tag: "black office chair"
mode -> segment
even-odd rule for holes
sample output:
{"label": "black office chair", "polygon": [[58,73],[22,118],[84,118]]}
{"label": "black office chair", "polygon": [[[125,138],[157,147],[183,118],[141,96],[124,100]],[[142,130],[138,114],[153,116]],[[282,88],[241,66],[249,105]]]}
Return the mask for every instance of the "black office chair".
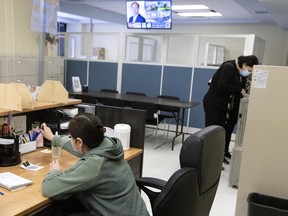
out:
{"label": "black office chair", "polygon": [[[164,117],[164,130],[166,130],[166,126],[167,120],[169,120],[167,132],[167,137],[170,130],[170,124],[172,123],[171,120],[175,120],[176,126],[176,131],[178,131],[178,127],[182,120],[180,116],[180,108],[178,107],[166,106],[162,106],[158,109],[160,110],[160,114],[158,115],[162,116],[163,119]],[[166,95],[160,95],[156,97],[170,100],[178,100],[179,102],[180,98],[179,97]]]}
{"label": "black office chair", "polygon": [[72,98],[77,99],[81,99],[82,101],[82,103],[86,103],[95,104],[97,103],[97,99],[95,97],[87,95],[74,95],[74,97]]}
{"label": "black office chair", "polygon": [[[103,97],[105,98],[99,98],[97,102],[102,104],[104,105],[113,106],[120,107],[124,107],[125,105],[124,101],[119,99],[109,98]],[[100,92],[115,93],[120,93],[116,90],[112,89],[101,89]]]}
{"label": "black office chair", "polygon": [[158,113],[158,108],[157,104],[150,103],[146,102],[132,101],[131,103],[131,107],[135,109],[145,110],[146,112],[146,127],[151,128],[155,129],[155,136],[154,147],[156,147],[157,139],[158,125],[165,119],[161,117],[160,117]]}
{"label": "black office chair", "polygon": [[105,92],[116,93],[120,93],[116,90],[112,89],[101,89],[100,92]]}
{"label": "black office chair", "polygon": [[[225,132],[224,127],[213,125],[199,131],[188,137],[183,144],[180,154],[180,162],[181,168],[172,175],[167,182],[156,178],[143,177],[136,180],[138,187],[148,195],[152,208],[153,216],[208,216],[215,197],[218,186],[222,168],[225,140]],[[153,191],[147,187],[155,188],[161,191],[159,192]]]}
{"label": "black office chair", "polygon": [[98,100],[98,101],[104,105],[111,106],[120,107],[124,107],[125,105],[125,101],[121,100],[122,99],[108,98],[102,98]]}
{"label": "black office chair", "polygon": [[126,94],[132,95],[145,96],[146,96],[146,94],[141,92],[126,92]]}

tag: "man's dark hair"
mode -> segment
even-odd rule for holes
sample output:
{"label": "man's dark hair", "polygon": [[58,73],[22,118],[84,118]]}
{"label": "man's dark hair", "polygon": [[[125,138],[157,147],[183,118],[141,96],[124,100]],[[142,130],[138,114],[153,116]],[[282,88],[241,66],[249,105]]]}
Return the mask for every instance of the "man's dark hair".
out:
{"label": "man's dark hair", "polygon": [[241,69],[243,66],[243,64],[245,64],[250,67],[254,67],[252,66],[257,65],[259,64],[258,59],[255,55],[250,55],[246,56],[239,56],[238,59],[238,64]]}

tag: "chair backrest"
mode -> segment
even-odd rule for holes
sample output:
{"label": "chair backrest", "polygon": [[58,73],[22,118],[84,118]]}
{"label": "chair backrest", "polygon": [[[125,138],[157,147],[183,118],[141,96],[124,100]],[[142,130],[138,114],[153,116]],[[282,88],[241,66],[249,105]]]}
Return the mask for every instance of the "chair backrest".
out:
{"label": "chair backrest", "polygon": [[200,181],[199,190],[202,195],[210,188],[216,184],[219,180],[222,169],[223,157],[224,153],[225,137],[225,130],[222,126],[212,125],[201,130],[188,137],[184,142],[181,149],[180,154],[180,167],[191,167],[199,169],[199,177]]}
{"label": "chair backrest", "polygon": [[[162,111],[171,112],[180,112],[180,108],[178,107],[162,106],[160,110]],[[180,98],[175,96],[163,95],[158,95],[157,98],[163,99],[176,100],[180,100]]]}
{"label": "chair backrest", "polygon": [[146,96],[146,94],[141,92],[126,92],[126,94],[135,95],[142,96]]}
{"label": "chair backrest", "polygon": [[159,112],[158,111],[158,108],[156,104],[145,102],[144,102],[135,101],[131,102],[131,107],[135,109],[144,110],[146,111],[146,124],[150,124],[155,125],[157,124],[157,118],[155,118],[155,113]]}
{"label": "chair backrest", "polygon": [[[102,103],[104,105],[112,106],[123,107],[125,106],[125,102],[122,100],[113,98],[105,97],[104,98],[100,98],[96,101]],[[115,93],[120,93],[116,90],[112,89],[101,89],[100,92]]]}
{"label": "chair backrest", "polygon": [[210,126],[193,134],[187,138],[183,144],[180,154],[180,162],[181,168],[172,175],[159,195],[156,199],[152,208],[153,216],[193,216],[208,216],[215,197],[222,169],[222,165],[224,152],[225,138],[225,129],[219,126]]}
{"label": "chair backrest", "polygon": [[116,93],[120,93],[116,90],[112,89],[101,89],[100,92],[105,92]]}
{"label": "chair backrest", "polygon": [[120,107],[124,107],[125,105],[125,101],[120,99],[112,98],[102,98],[98,100],[98,101],[104,105],[113,106]]}

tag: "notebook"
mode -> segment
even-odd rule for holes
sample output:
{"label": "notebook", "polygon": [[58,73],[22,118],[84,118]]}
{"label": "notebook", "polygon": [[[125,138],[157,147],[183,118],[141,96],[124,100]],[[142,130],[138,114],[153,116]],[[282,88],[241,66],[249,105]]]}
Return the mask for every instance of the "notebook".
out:
{"label": "notebook", "polygon": [[0,186],[5,188],[9,190],[16,190],[21,188],[32,184],[33,183],[32,181],[22,177],[14,174],[10,172],[2,172],[4,173],[0,173]]}

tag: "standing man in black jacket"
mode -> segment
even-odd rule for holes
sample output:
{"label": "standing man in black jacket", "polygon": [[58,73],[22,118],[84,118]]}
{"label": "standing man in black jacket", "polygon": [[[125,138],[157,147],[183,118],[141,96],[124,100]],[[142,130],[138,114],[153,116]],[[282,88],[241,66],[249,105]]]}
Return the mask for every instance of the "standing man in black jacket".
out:
{"label": "standing man in black jacket", "polygon": [[237,122],[240,102],[240,98],[246,96],[247,94],[245,86],[246,77],[247,77],[251,74],[253,70],[253,66],[258,64],[258,60],[256,56],[252,55],[247,56],[240,56],[237,61],[235,60],[231,60],[224,62],[214,74],[209,88],[203,99],[203,105],[205,113],[205,127],[212,125],[219,125],[225,128],[226,132],[225,155],[224,153],[223,163],[230,164],[226,158],[231,158],[231,154],[229,152],[229,144],[231,139],[231,135]]}

